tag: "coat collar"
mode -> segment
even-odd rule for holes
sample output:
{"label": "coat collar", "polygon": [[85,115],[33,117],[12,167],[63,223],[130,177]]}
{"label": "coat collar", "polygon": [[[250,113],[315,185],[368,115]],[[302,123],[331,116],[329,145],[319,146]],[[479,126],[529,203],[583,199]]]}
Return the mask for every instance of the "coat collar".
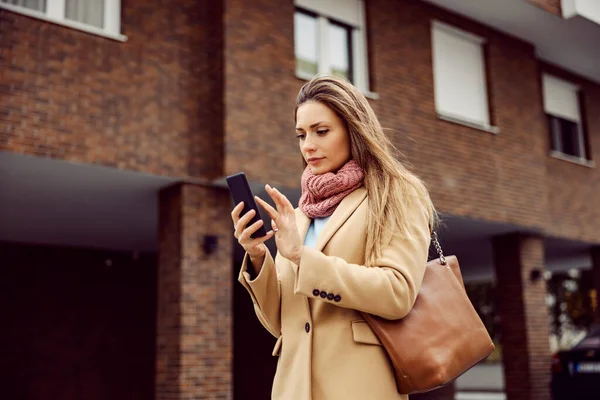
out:
{"label": "coat collar", "polygon": [[[322,251],[332,237],[352,214],[367,196],[367,189],[363,186],[352,192],[343,199],[333,213],[325,225],[317,240],[315,248],[318,251]],[[298,208],[296,211],[296,218],[298,231],[303,242],[311,222],[311,219],[307,216]]]}

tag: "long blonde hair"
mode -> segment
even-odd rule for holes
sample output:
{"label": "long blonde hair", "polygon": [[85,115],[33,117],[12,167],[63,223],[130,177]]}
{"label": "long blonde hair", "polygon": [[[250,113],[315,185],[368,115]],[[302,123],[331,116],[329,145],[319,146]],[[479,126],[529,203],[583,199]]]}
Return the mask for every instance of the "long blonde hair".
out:
{"label": "long blonde hair", "polygon": [[[430,228],[434,228],[438,221],[437,213],[424,183],[394,156],[399,154],[383,130],[377,117],[363,94],[350,83],[342,78],[330,76],[317,76],[305,84],[298,93],[294,111],[295,118],[299,107],[306,102],[318,102],[330,108],[344,121],[350,138],[352,158],[361,166],[365,174],[365,185],[369,198],[369,212],[367,230],[366,257],[367,265],[373,265],[393,232],[398,232],[401,236],[411,240],[408,224],[403,216],[416,205],[422,207],[429,216]],[[308,166],[303,158],[303,167]]]}

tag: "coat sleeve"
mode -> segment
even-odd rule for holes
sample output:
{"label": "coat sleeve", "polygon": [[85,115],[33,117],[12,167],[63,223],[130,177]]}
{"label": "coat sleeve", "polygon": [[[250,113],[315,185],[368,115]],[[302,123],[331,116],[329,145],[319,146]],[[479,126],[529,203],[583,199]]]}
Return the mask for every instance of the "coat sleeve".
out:
{"label": "coat sleeve", "polygon": [[281,324],[280,319],[281,301],[280,284],[277,275],[274,261],[269,251],[267,250],[260,273],[253,281],[248,271],[250,264],[248,253],[245,255],[241,269],[237,280],[245,287],[251,296],[256,314],[261,323],[271,334],[277,338],[281,335]]}
{"label": "coat sleeve", "polygon": [[413,238],[410,240],[394,234],[373,267],[348,263],[340,257],[328,256],[319,251],[305,246],[302,253],[299,265],[292,263],[295,274],[295,293],[330,303],[339,306],[376,315],[389,320],[400,319],[407,315],[415,302],[425,272],[430,241],[429,224],[426,212],[419,207],[409,214],[409,233]]}

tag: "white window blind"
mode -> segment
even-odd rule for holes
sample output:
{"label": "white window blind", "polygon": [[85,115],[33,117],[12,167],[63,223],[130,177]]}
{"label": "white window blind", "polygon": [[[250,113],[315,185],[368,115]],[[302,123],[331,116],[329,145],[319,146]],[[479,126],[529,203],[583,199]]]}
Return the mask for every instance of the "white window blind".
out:
{"label": "white window blind", "polygon": [[574,122],[579,123],[581,120],[579,105],[579,87],[573,84],[546,74],[543,77],[543,99],[545,112],[550,115],[568,120]]}
{"label": "white window blind", "polygon": [[296,0],[295,2],[297,6],[313,12],[322,16],[334,19],[340,22],[356,27],[361,27],[363,24],[362,11],[361,13],[362,4],[362,0]]}
{"label": "white window blind", "polygon": [[432,34],[435,103],[438,114],[443,116],[462,120],[486,127],[490,126],[484,56],[482,46],[485,40],[474,35],[436,21],[433,23]]}

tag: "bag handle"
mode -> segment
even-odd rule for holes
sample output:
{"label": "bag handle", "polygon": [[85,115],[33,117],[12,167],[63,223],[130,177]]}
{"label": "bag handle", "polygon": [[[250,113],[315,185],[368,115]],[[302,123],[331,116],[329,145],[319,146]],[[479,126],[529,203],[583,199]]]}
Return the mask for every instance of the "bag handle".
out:
{"label": "bag handle", "polygon": [[446,260],[444,255],[440,244],[438,240],[438,236],[436,232],[432,230],[431,240],[435,247],[440,259],[440,261],[442,265],[446,265]]}

